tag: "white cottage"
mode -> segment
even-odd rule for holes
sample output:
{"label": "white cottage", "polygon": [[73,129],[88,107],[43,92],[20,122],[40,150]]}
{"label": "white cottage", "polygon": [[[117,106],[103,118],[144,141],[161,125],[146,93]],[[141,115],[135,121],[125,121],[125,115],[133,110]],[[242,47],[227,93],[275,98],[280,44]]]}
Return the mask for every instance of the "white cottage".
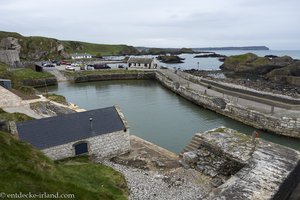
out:
{"label": "white cottage", "polygon": [[74,59],[88,59],[92,58],[92,55],[85,53],[74,53],[76,54],[71,54],[71,58]]}
{"label": "white cottage", "polygon": [[155,58],[146,58],[134,57],[130,57],[127,62],[129,68],[134,68],[149,69],[153,69],[157,68],[157,65],[155,61]]}

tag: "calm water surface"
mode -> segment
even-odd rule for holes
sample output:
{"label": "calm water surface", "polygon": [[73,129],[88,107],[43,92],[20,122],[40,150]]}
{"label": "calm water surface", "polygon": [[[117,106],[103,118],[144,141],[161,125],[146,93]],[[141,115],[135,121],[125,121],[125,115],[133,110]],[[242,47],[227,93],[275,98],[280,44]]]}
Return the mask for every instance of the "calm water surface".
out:
{"label": "calm water surface", "polygon": [[[182,69],[190,69],[195,68],[193,69],[208,70],[220,70],[219,66],[220,67],[223,63],[221,62],[216,58],[194,58],[197,54],[181,54],[179,55],[180,57],[186,59],[182,61],[185,63],[173,64],[167,64],[159,62],[159,65],[171,68],[176,67],[176,68],[180,67]],[[212,50],[211,52],[214,52],[218,54],[229,56],[234,55],[238,55],[248,53],[250,52],[260,56],[270,55],[283,56],[287,55],[295,59],[300,59],[300,50],[222,50],[216,51]],[[110,56],[106,58],[113,59],[124,59],[124,56]],[[139,57],[158,57],[154,55],[142,55],[140,56],[136,56]],[[110,64],[111,67],[115,68],[119,65]],[[127,66],[127,63],[123,63],[124,66]]]}
{"label": "calm water surface", "polygon": [[[49,91],[55,93],[60,94],[65,96],[69,102],[73,102],[83,108],[88,110],[106,107],[116,104],[120,105],[121,109],[129,123],[130,127],[131,133],[145,139],[174,152],[179,153],[190,140],[195,133],[201,132],[221,126],[225,126],[235,129],[244,133],[249,134],[255,129],[223,116],[202,108],[186,100],[164,88],[160,84],[155,81],[149,80],[128,80],[126,81],[108,81],[84,83],[77,84],[63,83],[56,87],[50,87]],[[262,138],[300,150],[300,140],[291,139],[261,132]]]}

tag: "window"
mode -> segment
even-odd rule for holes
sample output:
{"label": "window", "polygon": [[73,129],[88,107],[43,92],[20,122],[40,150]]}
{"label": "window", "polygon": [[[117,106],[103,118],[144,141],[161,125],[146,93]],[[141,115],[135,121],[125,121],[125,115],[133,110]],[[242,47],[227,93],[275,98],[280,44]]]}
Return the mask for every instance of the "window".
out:
{"label": "window", "polygon": [[85,142],[79,142],[81,143],[74,144],[75,152],[76,157],[78,155],[89,153],[88,152],[88,144]]}

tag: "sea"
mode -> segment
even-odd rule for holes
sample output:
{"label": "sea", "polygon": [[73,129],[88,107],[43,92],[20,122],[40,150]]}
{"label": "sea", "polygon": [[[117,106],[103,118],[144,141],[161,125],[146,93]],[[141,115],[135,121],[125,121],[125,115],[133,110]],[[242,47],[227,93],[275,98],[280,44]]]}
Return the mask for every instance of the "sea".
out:
{"label": "sea", "polygon": [[[200,53],[196,53],[194,54],[179,54],[178,56],[182,58],[184,58],[183,63],[173,64],[168,64],[159,62],[159,65],[162,66],[170,68],[179,68],[183,70],[189,69],[208,70],[220,70],[220,66],[223,64],[217,59],[219,58],[196,58],[194,57]],[[300,59],[300,50],[245,50],[218,50],[216,51],[210,51],[208,52],[213,52],[219,54],[228,56],[235,55],[239,55],[247,53],[253,53],[259,56],[271,55],[282,56],[289,56],[293,58],[294,59]],[[117,68],[120,64],[127,68],[127,63],[120,63],[118,64],[110,64],[109,66],[113,68]],[[107,57],[107,59],[111,59],[120,60],[124,58],[123,56],[109,56],[111,57]],[[135,56],[138,57],[156,57],[156,55],[141,55],[139,56]]]}

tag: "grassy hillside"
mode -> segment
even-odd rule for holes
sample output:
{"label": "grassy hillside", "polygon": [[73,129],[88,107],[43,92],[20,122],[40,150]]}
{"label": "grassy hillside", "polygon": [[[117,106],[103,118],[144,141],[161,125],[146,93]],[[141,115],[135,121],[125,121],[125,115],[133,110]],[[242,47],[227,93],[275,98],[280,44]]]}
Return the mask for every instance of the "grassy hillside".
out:
{"label": "grassy hillside", "polygon": [[67,52],[72,53],[88,53],[95,56],[115,55],[132,54],[137,54],[138,52],[134,47],[125,45],[116,45],[100,44],[96,44],[83,42],[71,41],[62,41],[63,44],[67,51]]}
{"label": "grassy hillside", "polygon": [[115,199],[120,200],[127,199],[128,192],[124,177],[118,172],[108,167],[98,164],[93,164],[88,157],[80,157],[57,162],[54,162],[43,155],[40,151],[36,150],[26,143],[18,141],[7,133],[3,132],[0,132],[0,181],[0,191],[7,194],[12,193],[40,193],[67,194],[75,194],[75,199],[88,200],[94,199],[109,200]]}
{"label": "grassy hillside", "polygon": [[[21,50],[20,55],[21,59],[33,60],[54,59],[58,59],[63,58],[72,53],[88,53],[94,56],[114,55],[133,54],[138,54],[138,50],[132,46],[122,45],[117,45],[97,44],[75,41],[61,41],[56,39],[44,37],[38,37],[34,36],[26,37],[21,35],[17,33],[0,31],[0,40],[7,37],[13,37],[17,38],[19,43],[21,46]],[[64,52],[58,52],[57,49],[60,45],[64,45]]]}

